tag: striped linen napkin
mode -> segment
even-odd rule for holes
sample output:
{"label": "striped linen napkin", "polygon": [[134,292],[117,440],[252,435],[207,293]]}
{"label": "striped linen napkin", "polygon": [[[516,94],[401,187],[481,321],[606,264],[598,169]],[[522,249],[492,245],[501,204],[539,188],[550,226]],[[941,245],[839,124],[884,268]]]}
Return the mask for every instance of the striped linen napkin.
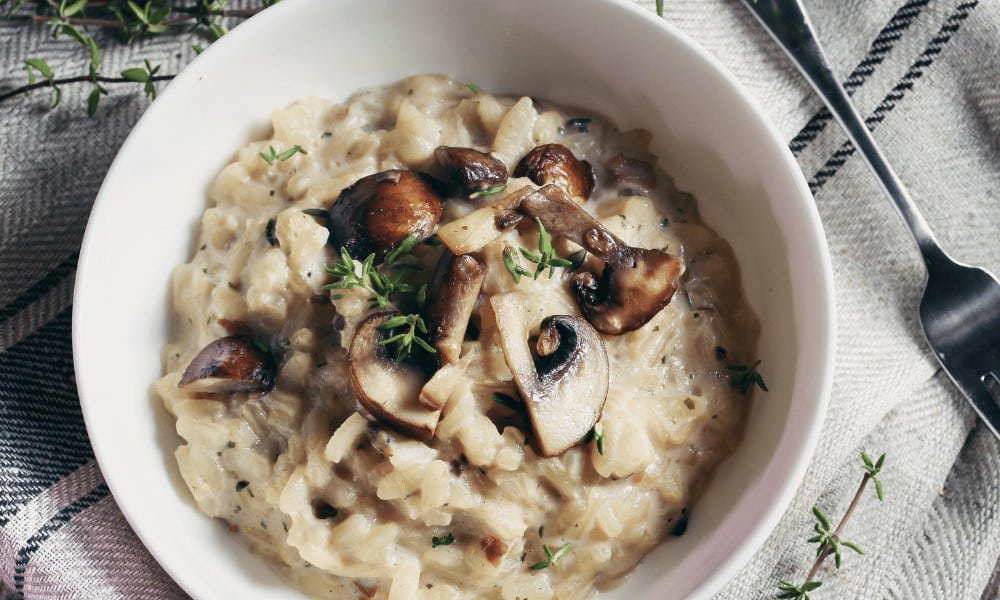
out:
{"label": "striped linen napkin", "polygon": [[[844,533],[866,549],[866,556],[847,555],[840,571],[821,571],[822,586],[813,598],[998,599],[997,559],[1000,554],[1000,448],[949,383],[923,344],[915,313],[923,278],[922,264],[904,228],[836,124],[750,16],[735,0],[667,0],[666,17],[720,59],[757,99],[789,143],[813,191],[831,246],[839,312],[838,355],[833,396],[818,451],[791,507],[763,547],[718,597],[725,599],[774,598],[778,579],[802,580],[814,559],[811,506],[818,504],[835,517],[844,512],[860,476],[859,449],[886,454],[885,501],[864,500]],[[2,596],[33,598],[184,598],[183,592],[163,573],[130,530],[103,481],[89,445],[76,396],[70,342],[71,293],[79,247],[92,201],[114,154],[148,103],[134,88],[115,88],[94,119],[84,117],[86,88],[67,86],[62,106],[48,112],[46,94],[0,102],[0,587]],[[996,0],[805,0],[835,69],[943,243],[958,259],[1000,271],[1000,4]],[[74,42],[49,40],[46,29],[0,19],[0,93],[23,83],[22,59],[36,56],[68,71],[84,68]],[[144,41],[130,47],[103,40],[106,70],[113,73],[148,58],[173,74],[192,58],[190,33]],[[641,5],[653,11],[653,0],[640,0]]]}

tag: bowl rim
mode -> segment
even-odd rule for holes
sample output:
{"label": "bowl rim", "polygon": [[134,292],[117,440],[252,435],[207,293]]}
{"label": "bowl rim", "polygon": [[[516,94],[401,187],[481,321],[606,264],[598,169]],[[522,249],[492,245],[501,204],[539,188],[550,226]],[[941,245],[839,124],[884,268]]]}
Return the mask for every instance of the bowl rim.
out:
{"label": "bowl rim", "polygon": [[[819,271],[815,273],[815,297],[821,303],[816,312],[824,319],[813,327],[819,333],[821,343],[811,348],[812,362],[820,366],[819,375],[807,390],[815,400],[811,405],[812,419],[795,427],[793,445],[800,450],[787,469],[775,501],[768,506],[746,536],[712,573],[691,590],[688,598],[707,598],[721,590],[758,552],[789,506],[802,481],[816,449],[830,400],[836,349],[836,310],[831,259],[818,209],[799,166],[778,130],[742,83],[716,58],[680,29],[654,13],[627,0],[576,0],[578,10],[586,10],[588,5],[612,5],[656,25],[683,45],[707,68],[716,74],[746,106],[767,135],[767,142],[777,146],[784,174],[790,176],[804,205],[809,236],[816,244]],[[286,0],[270,7],[241,24],[193,59],[146,110],[125,139],[108,170],[93,203],[79,254],[72,315],[73,361],[81,409],[95,457],[110,491],[117,501],[124,496],[121,474],[106,470],[110,451],[94,433],[99,417],[95,401],[89,401],[82,359],[82,325],[90,302],[80,300],[86,296],[96,230],[91,226],[111,202],[106,189],[122,168],[122,156],[133,152],[137,141],[166,104],[161,100],[182,93],[200,76],[199,66],[216,54],[215,48],[239,43],[274,21],[306,4],[306,0]],[[155,537],[132,505],[124,506],[118,502],[121,512],[146,549],[177,585],[196,598],[204,591],[186,576],[156,542]]]}

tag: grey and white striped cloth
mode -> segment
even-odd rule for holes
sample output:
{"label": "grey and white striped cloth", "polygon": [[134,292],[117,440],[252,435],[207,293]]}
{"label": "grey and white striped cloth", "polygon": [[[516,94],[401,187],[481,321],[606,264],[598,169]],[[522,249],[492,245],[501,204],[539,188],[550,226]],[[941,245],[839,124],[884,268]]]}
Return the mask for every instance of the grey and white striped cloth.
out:
{"label": "grey and white striped cloth", "polygon": [[[923,268],[903,227],[834,121],[736,0],[667,0],[667,18],[719,58],[759,101],[789,143],[813,191],[831,245],[839,311],[838,356],[833,397],[818,452],[788,513],[748,566],[718,596],[724,599],[774,598],[778,579],[802,580],[812,561],[810,508],[816,503],[832,515],[842,514],[860,477],[859,449],[888,454],[885,470],[886,501],[864,499],[844,534],[868,550],[866,556],[848,555],[840,571],[821,570],[822,585],[813,598],[998,599],[997,561],[1000,554],[1000,448],[947,381],[924,346],[915,316]],[[85,87],[66,87],[62,106],[49,112],[45,92],[0,103],[0,586],[3,595],[30,598],[183,598],[183,593],[150,558],[119,513],[90,451],[75,391],[70,338],[71,293],[80,242],[94,195],[117,149],[148,103],[134,87],[115,88],[93,120],[84,116]],[[805,0],[836,70],[947,249],[960,259],[1000,272],[1000,5],[998,0]],[[0,20],[0,92],[24,83],[23,58],[43,57],[61,73],[86,72],[85,59],[70,39],[50,40],[44,27]],[[192,35],[181,33],[126,46],[102,38],[107,72],[115,72],[149,58],[167,73],[176,72],[192,58]]]}

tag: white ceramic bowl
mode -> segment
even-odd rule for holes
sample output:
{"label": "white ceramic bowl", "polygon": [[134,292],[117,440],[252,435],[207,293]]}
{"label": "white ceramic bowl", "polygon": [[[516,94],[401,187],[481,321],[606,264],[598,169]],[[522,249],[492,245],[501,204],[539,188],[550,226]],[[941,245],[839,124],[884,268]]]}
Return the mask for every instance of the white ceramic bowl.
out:
{"label": "white ceramic bowl", "polygon": [[665,22],[631,4],[614,0],[406,0],[285,0],[237,28],[195,60],[150,107],[119,152],[97,197],[82,250],[76,285],[73,339],[79,393],[94,451],[114,497],[138,535],[167,572],[191,595],[200,599],[301,598],[238,544],[222,525],[197,513],[172,456],[179,439],[150,387],[160,372],[159,351],[167,336],[169,273],[189,257],[210,181],[244,143],[268,130],[270,111],[312,94],[340,100],[357,90],[423,72],[444,72],[495,93],[526,94],[601,111],[622,127],[643,127],[653,132],[653,151],[682,188],[696,193],[704,219],[733,244],[743,270],[747,291],[763,322],[760,356],[770,391],[757,397],[742,445],[719,469],[694,511],[686,535],[661,545],[610,598],[703,598],[718,590],[758,549],[786,507],[811,457],[826,407],[833,363],[833,306],[830,262],[818,215],[798,167],[771,125],[730,75],[705,52]]}

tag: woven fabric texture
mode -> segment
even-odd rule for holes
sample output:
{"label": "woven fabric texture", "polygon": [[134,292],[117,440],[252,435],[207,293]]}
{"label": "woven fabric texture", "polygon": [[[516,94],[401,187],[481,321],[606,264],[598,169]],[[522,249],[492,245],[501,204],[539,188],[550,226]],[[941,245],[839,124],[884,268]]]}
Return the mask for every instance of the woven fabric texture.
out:
{"label": "woven fabric texture", "polygon": [[[725,600],[775,598],[779,579],[802,581],[814,560],[811,507],[818,505],[835,518],[844,513],[861,477],[859,450],[886,454],[884,503],[868,492],[844,532],[867,551],[864,557],[847,552],[842,569],[823,568],[814,598],[998,599],[1000,542],[1000,445],[978,421],[926,349],[915,313],[924,277],[922,264],[902,224],[830,115],[740,3],[734,0],[667,0],[665,17],[718,58],[760,104],[788,142],[814,194],[832,253],[839,318],[833,395],[818,450],[789,510],[759,552],[718,597]],[[151,559],[120,514],[94,460],[80,414],[71,359],[70,312],[76,261],[89,210],[104,174],[122,142],[148,104],[137,86],[114,87],[93,119],[85,117],[86,86],[67,85],[61,106],[49,111],[47,90],[0,104],[0,596],[34,598],[184,598],[184,594]],[[1000,4],[996,0],[804,0],[834,68],[941,241],[958,260],[1000,271]],[[65,37],[53,42],[44,27],[0,19],[0,93],[25,83],[24,58],[42,57],[61,73],[86,73],[86,57]],[[99,37],[107,72],[114,73],[148,59],[175,74],[193,57],[194,34],[180,33],[124,45]],[[638,2],[652,12],[653,0]]]}

